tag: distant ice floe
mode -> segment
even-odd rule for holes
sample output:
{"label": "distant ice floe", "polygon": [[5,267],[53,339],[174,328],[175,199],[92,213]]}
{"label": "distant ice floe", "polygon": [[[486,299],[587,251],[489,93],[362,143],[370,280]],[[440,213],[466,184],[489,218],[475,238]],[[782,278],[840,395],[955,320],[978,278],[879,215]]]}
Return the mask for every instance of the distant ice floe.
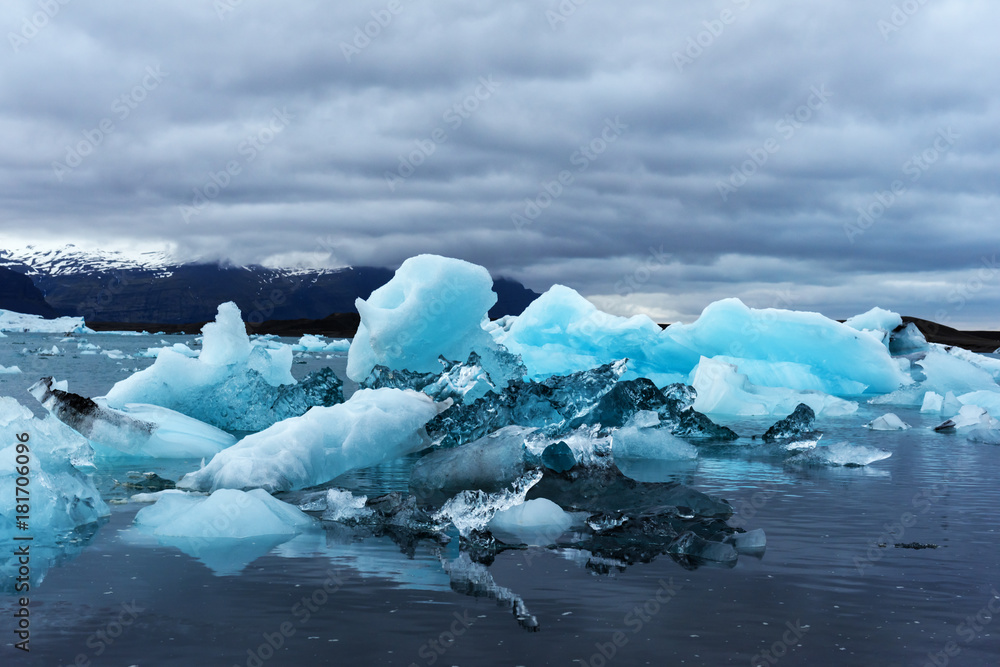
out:
{"label": "distant ice floe", "polygon": [[351,344],[351,340],[347,339],[333,339],[329,341],[319,336],[309,334],[305,334],[299,340],[299,342],[292,346],[293,351],[300,352],[311,352],[315,353],[324,352],[347,352],[350,348]]}
{"label": "distant ice floe", "polygon": [[0,309],[0,331],[17,332],[48,333],[66,334],[73,333],[96,333],[85,325],[84,318],[80,317],[63,317],[52,319],[45,319],[38,315],[23,314],[12,311]]}

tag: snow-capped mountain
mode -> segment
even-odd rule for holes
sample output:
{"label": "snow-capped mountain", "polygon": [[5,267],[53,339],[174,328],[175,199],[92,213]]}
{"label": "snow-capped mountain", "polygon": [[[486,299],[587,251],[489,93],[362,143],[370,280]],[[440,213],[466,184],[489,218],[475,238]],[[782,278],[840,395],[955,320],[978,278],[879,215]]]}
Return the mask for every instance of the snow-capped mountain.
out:
{"label": "snow-capped mountain", "polygon": [[139,270],[168,272],[170,266],[177,264],[166,251],[151,251],[130,255],[120,251],[85,250],[71,244],[57,249],[45,248],[29,245],[22,248],[0,249],[0,267],[7,267],[30,276],[41,275],[51,277],[81,274],[103,274],[127,270]]}
{"label": "snow-capped mountain", "polygon": [[[182,263],[162,251],[131,254],[113,251],[92,251],[70,246],[54,250],[29,246],[0,250],[0,265],[28,277],[44,296],[44,300],[59,314],[84,317],[88,322],[183,324],[208,321],[214,318],[217,306],[225,301],[235,301],[248,322],[259,323],[268,320],[322,319],[333,313],[353,313],[357,297],[365,298],[392,277],[394,270],[378,267],[347,267],[332,269],[239,266],[217,263]],[[517,282],[500,278],[494,282],[499,301],[490,314],[494,317],[518,313],[538,295]]]}

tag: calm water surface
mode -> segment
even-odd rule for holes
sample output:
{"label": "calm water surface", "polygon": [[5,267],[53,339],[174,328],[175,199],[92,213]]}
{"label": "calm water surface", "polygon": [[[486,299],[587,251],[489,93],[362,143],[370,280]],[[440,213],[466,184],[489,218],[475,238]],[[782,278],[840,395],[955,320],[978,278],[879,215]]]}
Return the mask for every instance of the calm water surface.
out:
{"label": "calm water surface", "polygon": [[[392,541],[334,527],[279,544],[260,543],[203,561],[136,535],[130,526],[140,504],[111,504],[112,518],[50,569],[31,595],[32,636],[30,656],[12,648],[14,598],[0,596],[0,665],[448,665],[901,665],[943,665],[1000,665],[1000,622],[987,609],[1000,592],[1000,448],[930,431],[941,419],[909,409],[893,410],[915,428],[904,432],[869,432],[860,425],[887,410],[865,405],[852,417],[817,420],[827,442],[845,441],[888,449],[893,457],[864,468],[789,468],[778,459],[750,456],[732,448],[705,451],[697,462],[686,466],[642,465],[627,469],[632,476],[649,481],[677,480],[731,501],[739,512],[731,522],[767,531],[768,548],[761,558],[742,555],[736,567],[684,569],[667,556],[623,569],[587,567],[585,554],[567,549],[506,551],[477,573],[501,595],[475,597],[453,587],[447,571],[460,557],[457,538],[443,547],[427,540],[406,551]],[[69,380],[71,391],[94,397],[153,360],[78,354],[77,342],[40,334],[10,334],[0,341],[0,366],[19,365],[23,375],[0,375],[0,392],[43,414],[25,388],[45,374]],[[128,494],[114,484],[131,471],[154,471],[171,479],[198,467],[198,460],[167,463],[100,463],[94,481],[108,500],[125,500]],[[411,458],[345,475],[334,484],[368,494],[405,489]],[[88,342],[130,355],[164,341],[193,343],[194,337],[93,335]],[[328,364],[343,375],[347,356],[312,355],[292,367],[296,377]],[[540,624],[537,633],[520,628],[506,599],[519,598]],[[744,436],[763,432],[774,419],[718,419]],[[940,546],[916,551],[893,546],[914,541]],[[56,344],[58,356],[21,354]]]}

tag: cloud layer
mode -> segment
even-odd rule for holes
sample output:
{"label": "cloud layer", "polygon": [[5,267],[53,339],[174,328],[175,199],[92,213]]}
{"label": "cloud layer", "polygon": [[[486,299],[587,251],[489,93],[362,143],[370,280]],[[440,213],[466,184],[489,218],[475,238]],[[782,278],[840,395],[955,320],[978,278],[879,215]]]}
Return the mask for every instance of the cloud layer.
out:
{"label": "cloud layer", "polygon": [[811,309],[842,318],[877,305],[959,326],[1000,329],[996,174],[1000,172],[1000,77],[992,58],[1000,8],[983,0],[824,3],[756,0],[681,1],[523,0],[328,3],[303,1],[287,6],[238,0],[81,3],[73,0],[10,1],[0,11],[6,38],[0,48],[0,220],[4,246],[43,242],[129,248],[172,247],[181,258],[228,258],[234,261],[394,265],[420,251],[462,257],[541,290],[556,282],[571,285],[613,313],[647,312],[662,321],[693,318],[711,300],[736,295],[752,305]]}

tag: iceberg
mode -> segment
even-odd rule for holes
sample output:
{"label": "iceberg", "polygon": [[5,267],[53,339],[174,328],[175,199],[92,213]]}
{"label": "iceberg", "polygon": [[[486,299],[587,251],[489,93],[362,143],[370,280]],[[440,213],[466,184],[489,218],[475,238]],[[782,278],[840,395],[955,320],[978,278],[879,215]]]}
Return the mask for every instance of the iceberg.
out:
{"label": "iceberg", "polygon": [[439,371],[438,358],[465,359],[474,351],[485,358],[497,347],[483,328],[489,310],[498,300],[492,289],[492,279],[485,268],[460,260],[431,255],[420,255],[406,260],[387,283],[373,292],[367,300],[359,298],[355,303],[362,320],[349,350],[347,376],[358,383],[366,379],[377,364],[391,369],[424,373]]}
{"label": "iceberg", "polygon": [[0,365],[0,374],[18,374],[22,373],[19,367],[15,366],[7,367]]}
{"label": "iceberg", "polygon": [[322,337],[310,334],[304,334],[295,345],[292,346],[292,350],[298,352],[348,352],[351,344],[350,339],[334,339],[329,342]]}
{"label": "iceberg", "polygon": [[221,430],[172,410],[152,405],[128,404],[119,410],[58,388],[51,377],[45,377],[31,387],[29,391],[49,413],[94,443],[104,448],[100,453],[165,458],[191,458],[210,457],[237,442],[235,437]]}
{"label": "iceberg", "polygon": [[260,489],[246,491],[227,489],[220,489],[207,496],[177,492],[161,495],[154,505],[141,509],[135,516],[134,523],[151,534],[159,536],[216,539],[222,538],[237,539],[276,535],[291,536],[314,525],[314,520],[293,506],[282,502]]}
{"label": "iceberg", "polygon": [[614,432],[612,450],[615,458],[663,460],[684,460],[697,458],[698,454],[697,448],[672,434],[668,423],[661,422],[658,413],[651,411],[637,412],[624,427]]}
{"label": "iceberg", "polygon": [[855,403],[819,392],[811,391],[798,392],[791,389],[772,387],[763,387],[752,384],[736,366],[726,362],[703,357],[693,372],[691,382],[698,394],[693,407],[701,413],[750,416],[789,413],[799,404],[806,404],[817,414],[829,416],[840,416],[854,413],[859,406]]}
{"label": "iceberg", "polygon": [[175,547],[203,563],[218,576],[236,575],[251,562],[278,547],[312,531],[316,526],[316,521],[293,506],[286,504],[259,490],[247,492],[223,489],[207,497],[179,492],[164,493],[158,497],[154,505],[141,509],[133,520],[139,534],[152,536],[161,544]]}
{"label": "iceberg", "polygon": [[811,373],[825,384],[819,390],[833,394],[837,393],[846,381],[865,385],[867,393],[886,393],[913,381],[899,369],[884,345],[870,336],[816,313],[775,309],[750,309],[735,297],[709,304],[696,321],[690,324],[675,323],[663,331],[665,336],[706,358],[723,356],[772,362],[792,362],[808,367]]}
{"label": "iceberg", "polygon": [[207,491],[225,488],[242,489],[261,488],[271,492],[300,489],[325,483],[350,470],[371,465],[418,451],[429,444],[423,425],[445,407],[423,394],[409,390],[379,389],[358,391],[346,402],[328,407],[314,407],[301,416],[283,420],[264,430],[250,435],[218,454],[204,467],[183,477],[178,483],[179,488]]}
{"label": "iceberg", "polygon": [[96,333],[86,326],[83,317],[61,317],[53,319],[45,319],[38,315],[31,315],[0,309],[0,331],[67,334],[74,333]]}
{"label": "iceberg", "polygon": [[898,416],[893,413],[887,413],[865,424],[865,427],[873,430],[886,431],[890,431],[905,430],[911,428],[910,426],[901,420]]}
{"label": "iceberg", "polygon": [[815,412],[807,404],[799,404],[789,416],[773,424],[762,436],[763,441],[767,443],[801,440],[815,437],[816,433],[814,428]]}
{"label": "iceberg", "polygon": [[411,470],[410,488],[425,499],[441,495],[450,496],[465,489],[478,489],[488,492],[497,492],[513,483],[527,472],[526,447],[527,437],[538,429],[518,426],[507,426],[491,433],[473,442],[454,448],[434,451],[418,460]]}
{"label": "iceberg", "polygon": [[[0,428],[10,444],[0,450],[0,542],[5,554],[13,554],[15,536],[33,535],[33,545],[45,545],[58,551],[83,527],[96,524],[111,513],[89,476],[82,473],[78,468],[91,467],[92,450],[85,439],[53,418],[36,419],[31,412],[12,397],[2,396],[0,400]],[[29,497],[24,499],[23,484],[18,485],[18,478],[30,479]],[[30,515],[26,528],[18,528],[17,515]],[[31,512],[17,511],[18,503],[28,503]],[[3,572],[10,566],[10,561],[4,559]]]}
{"label": "iceberg", "polygon": [[131,403],[151,404],[171,409],[222,429],[252,431],[264,429],[286,418],[300,416],[313,406],[327,406],[343,402],[342,383],[331,369],[322,369],[297,383],[291,374],[292,352],[290,346],[262,341],[250,342],[238,308],[232,301],[219,306],[216,321],[205,325],[202,349],[197,359],[169,348],[161,350],[153,364],[114,385],[105,398],[108,406],[120,409]]}
{"label": "iceberg", "polygon": [[520,316],[511,319],[508,327],[496,327],[491,332],[497,342],[522,359],[529,378],[538,381],[557,374],[562,376],[584,371],[622,359],[628,359],[630,369],[638,376],[650,378],[659,386],[680,381],[697,360],[697,355],[661,335],[661,328],[649,316],[639,315],[628,318],[614,316],[603,312],[573,289],[562,285],[555,285],[529,305]]}

